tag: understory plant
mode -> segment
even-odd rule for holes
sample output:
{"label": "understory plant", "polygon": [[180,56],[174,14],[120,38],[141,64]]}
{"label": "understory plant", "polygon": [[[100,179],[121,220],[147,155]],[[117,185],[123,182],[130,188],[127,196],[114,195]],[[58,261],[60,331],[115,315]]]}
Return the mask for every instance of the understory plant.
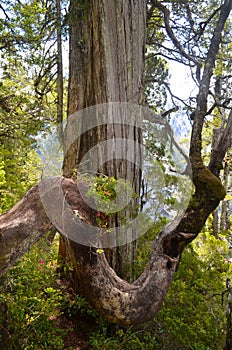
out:
{"label": "understory plant", "polygon": [[63,340],[64,332],[56,326],[56,321],[61,312],[62,302],[62,292],[57,283],[56,261],[57,257],[57,242],[55,241],[52,245],[48,236],[39,241],[8,273],[1,278],[0,293],[0,306],[2,310],[0,317],[0,343],[4,350],[23,349],[25,350],[30,349],[36,350],[49,349],[53,350],[63,349]]}

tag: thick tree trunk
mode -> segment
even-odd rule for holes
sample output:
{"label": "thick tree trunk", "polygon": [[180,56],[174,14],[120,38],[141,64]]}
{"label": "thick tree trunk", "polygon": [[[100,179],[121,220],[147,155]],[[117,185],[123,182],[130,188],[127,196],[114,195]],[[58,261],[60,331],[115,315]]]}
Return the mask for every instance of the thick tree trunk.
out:
{"label": "thick tree trunk", "polygon": [[[112,102],[127,102],[140,104],[143,96],[143,79],[145,35],[146,1],[122,1],[99,0],[91,2],[81,2],[71,1],[69,18],[70,32],[70,67],[68,112],[69,116],[82,109],[94,105]],[[105,140],[116,139],[131,139],[135,142],[141,142],[141,129],[135,125],[128,125],[124,115],[119,118],[119,113],[110,113],[110,106],[103,125],[99,125],[96,119],[96,127],[83,133],[66,151],[63,170],[64,176],[72,176],[76,168],[80,171],[79,164],[88,151]],[[124,159],[112,159],[104,163],[97,169],[99,173],[128,181],[132,184],[134,192],[139,195],[140,190],[141,170],[142,160],[140,155],[131,149],[131,153],[134,157],[130,163]],[[132,274],[132,267],[135,259],[136,241],[131,244],[111,249],[106,253],[112,267],[122,276],[128,271]],[[121,218],[117,214],[110,219],[109,226],[117,226],[120,231]],[[69,130],[72,126],[68,117],[66,132],[67,139],[70,139]],[[88,129],[83,118],[79,122],[79,129]],[[97,156],[99,160],[107,158],[100,149]],[[138,204],[138,200],[134,199],[130,204],[134,209]],[[124,211],[123,217],[127,217],[131,215],[129,211]],[[113,152],[117,155],[117,143]],[[92,111],[92,118],[98,118]],[[140,167],[135,167],[139,162],[140,157]],[[113,120],[115,124],[108,123]],[[84,171],[91,171],[91,168]]]}
{"label": "thick tree trunk", "polygon": [[[142,100],[143,96],[143,82],[145,35],[146,2],[144,0],[136,2],[128,1],[123,1],[113,2],[109,0],[78,3],[74,0],[70,0],[69,26],[70,38],[70,53],[68,111],[69,117],[76,112],[93,105],[112,102],[127,102],[139,104]],[[85,135],[74,143],[66,151],[63,170],[65,178],[71,176],[84,155],[93,145],[107,137],[106,133],[111,131],[102,129],[98,133],[93,131],[89,134]],[[80,120],[80,129],[84,121]]]}

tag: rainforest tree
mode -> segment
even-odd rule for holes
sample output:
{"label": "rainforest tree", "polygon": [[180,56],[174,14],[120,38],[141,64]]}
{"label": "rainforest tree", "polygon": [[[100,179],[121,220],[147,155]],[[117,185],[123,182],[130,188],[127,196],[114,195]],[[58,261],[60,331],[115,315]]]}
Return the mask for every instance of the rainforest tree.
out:
{"label": "rainforest tree", "polygon": [[[64,177],[52,178],[44,181],[31,189],[14,208],[0,217],[0,244],[1,252],[0,265],[2,274],[36,241],[53,226],[63,235],[64,239],[62,252],[72,260],[78,279],[78,288],[104,317],[112,322],[124,325],[142,323],[154,317],[160,308],[178,265],[184,248],[199,234],[206,220],[226,194],[219,177],[225,155],[231,143],[232,119],[231,101],[225,101],[225,96],[221,94],[219,99],[211,91],[212,79],[222,43],[227,34],[226,28],[232,5],[232,1],[226,0],[218,7],[214,4],[211,15],[199,22],[195,23],[188,2],[171,4],[157,1],[129,1],[113,2],[109,0],[88,2],[71,0],[69,10],[70,54],[68,116],[65,137]],[[123,110],[119,112],[120,119],[115,118],[112,102],[117,102],[120,109],[124,102],[139,106],[143,104],[146,27],[151,18],[158,18],[157,24],[167,35],[166,43],[160,34],[157,43],[161,46],[160,54],[167,57],[167,51],[190,66],[198,87],[198,93],[190,108],[192,124],[192,132],[189,157],[191,165],[194,190],[186,210],[179,220],[160,232],[154,241],[150,259],[144,271],[134,282],[130,283],[118,276],[111,266],[117,269],[122,277],[124,261],[129,253],[129,263],[133,260],[136,246],[133,239],[136,235],[135,227],[126,233],[133,238],[125,240],[134,244],[118,248],[119,243],[106,245],[106,253],[95,244],[81,244],[68,232],[72,225],[80,237],[86,234],[86,223],[91,227],[97,227],[102,245],[102,228],[97,224],[98,209],[88,206],[84,193],[86,185],[83,181],[77,185],[76,170],[89,150],[111,139],[120,140],[122,146],[114,148],[112,154],[107,147],[103,154],[103,161],[96,164],[96,171],[115,178],[122,178],[131,182],[133,191],[138,194],[140,190],[142,160],[140,148],[130,147],[123,140],[131,140],[136,144],[141,144],[142,135],[140,125],[137,121],[142,117],[154,120],[157,115],[142,108],[134,108],[131,122],[124,118]],[[206,118],[216,107],[220,113],[222,107],[224,117],[217,140],[212,149],[208,165],[205,164],[202,156],[202,130]],[[177,30],[181,31],[181,20],[172,28],[171,11],[181,17],[182,12],[187,13],[186,28],[179,40],[176,35]],[[116,237],[120,237],[120,225],[123,219],[117,213],[108,219],[106,230],[114,228],[117,221]],[[90,108],[93,126],[92,130],[88,130],[89,115],[75,113],[86,108]],[[107,104],[107,118],[100,122],[103,111],[92,107],[98,104]],[[96,147],[95,159],[101,159],[102,155]],[[107,152],[111,155],[119,151],[119,156],[104,157]],[[146,83],[150,83],[157,78],[151,75]],[[130,155],[125,164],[123,151]],[[152,44],[152,27],[150,23],[149,33]],[[79,219],[74,219],[73,212],[78,214]],[[136,209],[136,198],[131,203]],[[126,209],[122,215],[131,215]],[[158,34],[155,27],[153,37]],[[213,101],[211,109],[207,106]],[[115,246],[114,251],[107,250]],[[151,52],[151,59],[155,52]]]}

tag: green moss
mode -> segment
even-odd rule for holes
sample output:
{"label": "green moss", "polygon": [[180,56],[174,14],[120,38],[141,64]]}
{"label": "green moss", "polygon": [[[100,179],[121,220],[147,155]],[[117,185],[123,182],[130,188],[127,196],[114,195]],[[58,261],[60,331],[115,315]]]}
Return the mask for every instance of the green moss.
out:
{"label": "green moss", "polygon": [[211,172],[207,167],[203,167],[203,168],[198,170],[195,175],[194,177],[194,181],[197,188],[201,188],[204,190],[208,197],[208,199],[218,200],[222,200],[225,197],[226,193],[225,189],[222,184],[219,178],[218,178],[213,174]]}

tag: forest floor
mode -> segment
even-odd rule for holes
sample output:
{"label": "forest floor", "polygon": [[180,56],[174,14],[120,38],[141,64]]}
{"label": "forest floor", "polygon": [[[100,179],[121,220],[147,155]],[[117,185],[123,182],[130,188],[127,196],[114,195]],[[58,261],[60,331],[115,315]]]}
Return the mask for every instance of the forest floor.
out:
{"label": "forest floor", "polygon": [[56,324],[58,328],[63,330],[67,332],[67,333],[64,339],[64,350],[70,350],[68,349],[79,350],[90,350],[91,348],[89,344],[88,337],[83,331],[75,322],[70,319],[68,319],[65,315],[61,315],[57,320]]}
{"label": "forest floor", "polygon": [[[88,311],[90,311],[88,303],[84,302],[83,304],[77,305],[77,307],[69,311],[64,309],[62,313],[57,317],[56,322],[56,327],[64,332],[65,335],[63,339],[64,343],[64,350],[88,350],[93,349],[89,341],[89,337],[93,335],[94,332],[98,330],[99,325],[97,325],[96,319],[91,313],[91,311],[89,315]],[[62,291],[64,296],[69,296],[69,301],[75,305],[75,299],[76,295],[72,287],[72,284],[69,279],[63,278],[61,280],[57,280],[59,287]]]}

